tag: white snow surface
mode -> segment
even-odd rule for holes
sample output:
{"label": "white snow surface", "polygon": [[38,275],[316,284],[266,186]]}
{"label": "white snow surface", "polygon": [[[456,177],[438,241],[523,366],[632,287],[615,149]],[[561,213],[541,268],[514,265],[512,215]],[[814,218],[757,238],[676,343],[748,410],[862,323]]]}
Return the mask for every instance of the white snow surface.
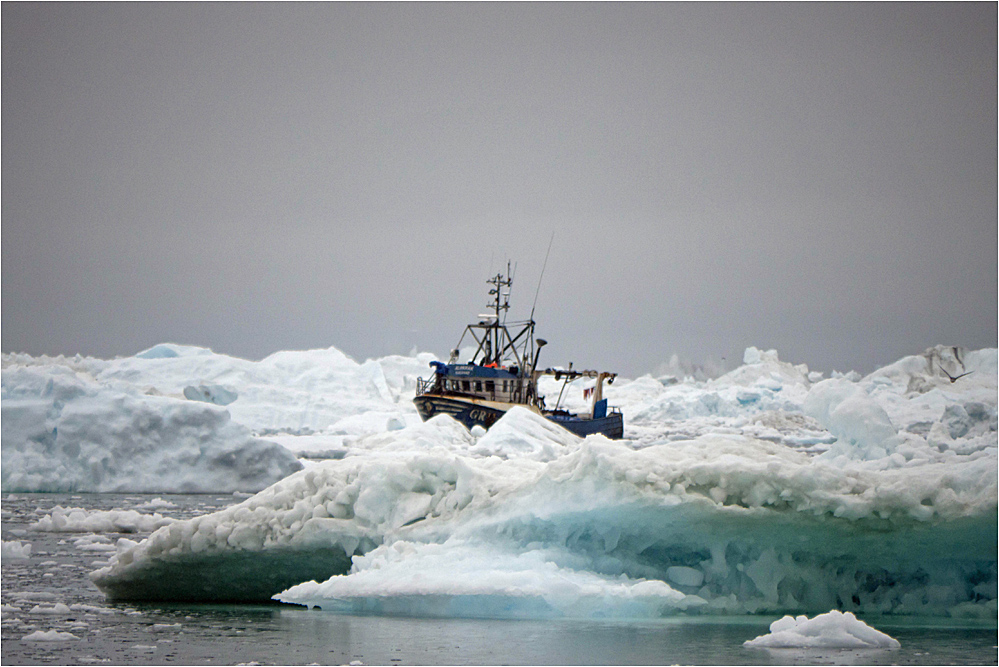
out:
{"label": "white snow surface", "polygon": [[843,613],[836,609],[810,619],[803,615],[796,617],[786,616],[770,624],[770,633],[745,642],[745,646],[761,648],[783,648],[890,649],[901,647],[899,642],[890,636],[871,627],[857,618],[850,612]]}
{"label": "white snow surface", "polygon": [[[314,460],[230,509],[166,525],[138,544],[122,541],[109,564],[91,576],[114,599],[278,599],[335,611],[464,616],[657,616],[673,613],[820,613],[827,610],[991,618],[996,616],[997,352],[939,346],[900,360],[863,378],[853,372],[824,379],[804,365],[784,363],[774,351],[747,349],[742,366],[714,380],[646,376],[605,385],[605,396],[625,414],[625,439],[578,438],[526,409],[513,409],[486,432],[469,430],[444,415],[422,423],[411,404],[417,376],[429,377],[429,353],[356,362],[334,349],[279,353],[255,363],[184,346],[161,345],[134,357],[109,361],[4,355],[3,479],[23,479],[15,433],[38,433],[34,447],[46,432],[29,419],[33,391],[47,400],[45,410],[93,415],[102,398],[104,414],[152,399],[230,417],[226,423],[278,442],[285,450]],[[192,385],[237,397],[225,406],[179,398]],[[99,387],[56,401],[45,397],[43,381]],[[583,409],[582,382],[565,391],[564,407]],[[553,405],[561,385],[545,378],[540,387]],[[8,428],[8,395],[17,409]],[[56,466],[67,466],[55,447]],[[206,473],[203,488],[216,482]]]}

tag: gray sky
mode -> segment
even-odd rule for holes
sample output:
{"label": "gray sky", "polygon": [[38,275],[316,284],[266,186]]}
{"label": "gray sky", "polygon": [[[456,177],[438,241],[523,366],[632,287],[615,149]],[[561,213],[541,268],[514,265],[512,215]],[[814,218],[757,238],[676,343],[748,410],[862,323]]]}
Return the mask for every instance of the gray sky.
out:
{"label": "gray sky", "polygon": [[529,314],[550,235],[556,234],[537,304],[538,334],[550,340],[543,361],[614,370],[633,377],[655,369],[673,353],[694,361],[724,357],[733,368],[747,345],[778,349],[782,358],[820,370],[871,369],[937,343],[992,348],[997,336],[997,4],[195,4],[2,3],[2,350],[53,354],[130,355],[159,342],[188,343],[251,359],[281,350],[335,346],[358,359],[419,349],[445,354],[470,318],[486,308],[486,279],[510,258],[517,263],[511,317]]}

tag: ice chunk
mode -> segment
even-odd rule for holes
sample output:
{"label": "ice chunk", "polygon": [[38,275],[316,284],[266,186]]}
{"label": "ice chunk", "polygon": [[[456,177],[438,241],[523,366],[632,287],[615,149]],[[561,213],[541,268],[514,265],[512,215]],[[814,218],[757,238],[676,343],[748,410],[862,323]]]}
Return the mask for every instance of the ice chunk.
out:
{"label": "ice chunk", "polygon": [[136,358],[143,359],[159,359],[174,358],[182,356],[211,354],[211,351],[205,348],[200,348],[192,346],[186,346],[167,343],[163,343],[154,346],[135,355]]}
{"label": "ice chunk", "polygon": [[680,586],[689,587],[700,587],[704,580],[704,573],[697,569],[684,566],[672,566],[666,569],[666,576],[668,580]]}
{"label": "ice chunk", "polygon": [[5,491],[59,492],[68,490],[94,492],[207,492],[256,491],[302,467],[284,447],[253,437],[247,428],[232,421],[228,412],[215,406],[166,397],[123,393],[63,367],[16,367],[3,370],[2,403],[2,486]]}
{"label": "ice chunk", "polygon": [[806,415],[813,417],[837,437],[841,444],[839,448],[830,449],[829,456],[845,454],[852,458],[871,459],[885,457],[892,451],[895,443],[891,440],[896,434],[896,430],[885,410],[861,388],[847,380],[830,378],[813,385],[804,401],[803,410]]}
{"label": "ice chunk", "polygon": [[51,615],[65,615],[71,613],[70,607],[62,603],[57,603],[51,606],[35,605],[28,613],[32,614]]}
{"label": "ice chunk", "polygon": [[802,364],[794,365],[780,360],[776,350],[761,351],[754,347],[750,347],[745,350],[743,365],[710,382],[715,387],[728,385],[749,386],[756,384],[761,380],[773,387],[775,382],[778,387],[784,384],[793,384],[808,386],[809,382],[807,365]]}
{"label": "ice chunk", "polygon": [[58,631],[54,630],[43,631],[39,630],[31,633],[21,638],[21,641],[56,642],[75,640],[80,638],[71,633]]}
{"label": "ice chunk", "polygon": [[156,497],[149,501],[135,505],[133,509],[140,510],[173,509],[178,507],[176,504],[160,497]]}
{"label": "ice chunk", "polygon": [[946,428],[949,436],[952,439],[960,438],[967,434],[971,426],[972,421],[968,413],[963,406],[956,404],[951,404],[946,407],[941,420]]}
{"label": "ice chunk", "polygon": [[472,454],[507,458],[528,458],[541,461],[552,460],[580,442],[579,437],[527,408],[515,407],[500,418],[487,432],[480,436],[470,450]]}
{"label": "ice chunk", "polygon": [[[521,457],[472,456],[447,446],[455,422],[444,418],[390,434],[393,448],[324,462],[287,478],[235,507],[163,527],[141,543],[121,549],[108,567],[93,574],[94,581],[113,599],[265,599],[303,581],[373,582],[391,572],[428,576],[428,561],[448,575],[447,554],[425,545],[473,545],[450,553],[467,555],[469,586],[475,581],[473,563],[485,574],[508,567],[479,558],[483,554],[509,554],[519,573],[528,570],[515,556],[530,552],[566,571],[676,586],[706,601],[705,609],[720,613],[804,610],[848,600],[853,609],[938,614],[964,602],[987,610],[989,603],[972,586],[995,579],[995,454],[981,456],[958,465],[942,463],[877,469],[852,461],[830,463],[777,444],[736,436],[712,436],[636,449],[596,435],[552,451],[559,452],[550,462]],[[422,601],[400,588],[398,601],[385,601],[374,592],[355,595],[347,607],[413,614],[426,602],[428,613],[438,613],[453,600],[467,613],[482,613],[482,600],[499,603],[510,595],[499,588],[450,594],[439,588]],[[520,616],[558,614],[544,596],[532,595],[530,605],[518,607]],[[384,572],[374,565],[392,544],[412,545],[391,556],[392,569]],[[677,607],[645,606],[628,613],[672,613]]]}
{"label": "ice chunk", "polygon": [[600,617],[655,617],[670,609],[688,609],[706,604],[701,598],[681,594],[661,581],[633,580],[625,576],[606,576],[587,571],[578,571],[558,564],[559,553],[541,550],[505,551],[490,545],[455,540],[439,544],[415,544],[403,542],[383,546],[364,556],[355,558],[351,574],[334,577],[321,584],[314,582],[299,584],[273,597],[278,600],[336,612],[398,614],[426,616],[495,618]]}
{"label": "ice chunk", "polygon": [[234,402],[238,397],[237,392],[220,385],[199,385],[197,386],[188,386],[184,388],[183,393],[187,399],[192,400],[201,401],[217,405],[224,406]]}
{"label": "ice chunk", "polygon": [[19,541],[2,541],[2,551],[0,551],[0,556],[3,559],[29,559],[32,547],[31,543],[22,543]]}
{"label": "ice chunk", "polygon": [[[14,366],[70,370],[83,373],[100,385],[131,395],[153,395],[180,398],[189,386],[188,395],[218,403],[229,401],[219,389],[238,394],[239,399],[227,404],[235,421],[260,434],[285,433],[317,433],[325,431],[341,420],[373,411],[397,414],[404,422],[411,416],[419,419],[411,400],[418,376],[427,374],[432,354],[420,353],[407,357],[395,355],[358,363],[335,349],[278,352],[260,361],[251,361],[214,353],[209,349],[163,343],[131,357],[106,361],[93,359],[79,360],[4,354],[4,386],[9,386],[8,369]],[[349,435],[361,436],[384,431],[386,418],[362,426],[363,430]]]}
{"label": "ice chunk", "polygon": [[849,612],[844,613],[836,610],[809,619],[804,615],[796,617],[786,616],[770,624],[770,633],[745,642],[745,646],[761,648],[825,648],[858,649],[875,648],[886,649],[899,648],[899,642],[888,635],[872,628]]}
{"label": "ice chunk", "polygon": [[57,505],[48,514],[29,526],[31,530],[42,532],[93,532],[97,533],[114,532],[119,533],[150,532],[176,521],[156,513],[149,515],[140,513],[134,510],[115,510],[105,511],[76,508],[65,508]]}

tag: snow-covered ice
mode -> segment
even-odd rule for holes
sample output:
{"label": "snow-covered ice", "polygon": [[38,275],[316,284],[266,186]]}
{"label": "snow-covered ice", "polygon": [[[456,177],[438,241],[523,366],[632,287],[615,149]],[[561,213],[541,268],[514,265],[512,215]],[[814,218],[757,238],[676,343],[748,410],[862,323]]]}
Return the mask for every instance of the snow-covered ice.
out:
{"label": "snow-covered ice", "polygon": [[[279,353],[255,363],[196,348],[164,344],[131,358],[108,361],[4,355],[4,490],[8,490],[8,447],[15,462],[22,451],[8,444],[7,396],[15,397],[12,433],[42,432],[28,419],[32,390],[46,400],[44,377],[58,387],[78,381],[93,389],[45,409],[96,415],[95,402],[135,407],[151,399],[232,416],[226,423],[279,443],[285,452],[308,455],[307,465],[224,511],[166,524],[138,543],[121,540],[110,562],[91,577],[113,599],[280,600],[329,610],[426,615],[534,617],[650,617],[679,613],[821,613],[831,609],[867,613],[996,618],[997,468],[997,351],[938,346],[867,375],[835,373],[828,379],[771,351],[747,349],[743,365],[714,380],[649,375],[605,386],[605,396],[625,413],[625,439],[578,438],[526,409],[513,409],[487,432],[468,430],[444,415],[422,423],[411,404],[417,376],[429,374],[427,354],[355,362],[336,350]],[[227,405],[181,398],[187,386],[235,395]],[[567,390],[564,407],[584,407],[583,382]],[[561,386],[546,378],[540,386],[553,404]],[[59,465],[71,471],[64,450],[49,448]],[[207,472],[200,480],[205,488],[218,482]],[[23,450],[44,445],[27,438]]]}
{"label": "snow-covered ice", "polygon": [[745,642],[746,646],[760,648],[835,648],[840,649],[899,648],[899,642],[890,636],[871,627],[857,618],[850,612],[843,613],[837,610],[832,610],[827,613],[818,615],[810,619],[803,615],[796,617],[786,616],[770,624],[770,633]]}

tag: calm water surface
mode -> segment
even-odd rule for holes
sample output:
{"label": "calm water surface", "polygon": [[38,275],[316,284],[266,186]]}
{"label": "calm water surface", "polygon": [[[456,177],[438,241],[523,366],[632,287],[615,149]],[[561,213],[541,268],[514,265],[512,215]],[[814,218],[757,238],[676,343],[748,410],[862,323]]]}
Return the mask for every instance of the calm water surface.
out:
{"label": "calm water surface", "polygon": [[[30,530],[29,525],[58,505],[107,510],[133,508],[157,496],[92,494],[75,495],[19,494],[2,498],[2,540],[32,543],[31,557],[26,560],[4,559],[2,566],[2,664],[294,664],[471,665],[494,664],[528,665],[673,664],[998,664],[996,627],[959,627],[940,619],[865,619],[902,642],[898,650],[769,650],[744,648],[741,643],[767,632],[773,617],[679,618],[640,622],[455,620],[342,616],[285,605],[220,605],[110,604],[86,575],[106,562],[111,546],[120,536],[138,540],[145,535],[46,533]],[[177,507],[153,510],[178,519],[214,511],[241,500],[232,496],[161,496]],[[24,637],[38,630],[68,632],[77,638],[59,642],[23,641]],[[39,612],[60,602],[72,608],[69,614],[52,615]]]}

